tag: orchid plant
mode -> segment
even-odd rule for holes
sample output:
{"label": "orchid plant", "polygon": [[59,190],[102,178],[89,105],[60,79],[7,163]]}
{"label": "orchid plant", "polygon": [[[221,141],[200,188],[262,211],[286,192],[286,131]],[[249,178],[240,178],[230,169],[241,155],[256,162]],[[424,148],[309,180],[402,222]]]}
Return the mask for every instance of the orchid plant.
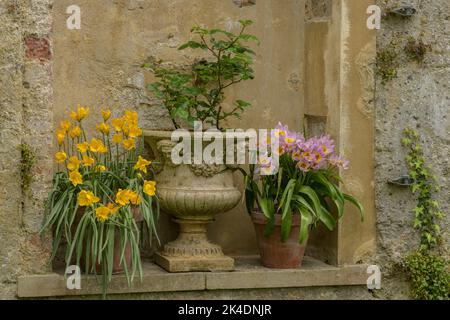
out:
{"label": "orchid plant", "polygon": [[[150,241],[156,233],[155,223],[159,213],[156,191],[156,183],[152,180],[146,180],[145,175],[154,176],[150,161],[141,157],[143,147],[142,130],[138,125],[138,113],[127,109],[122,117],[111,119],[111,110],[102,110],[102,121],[96,126],[97,136],[89,140],[83,126],[85,118],[89,115],[89,108],[80,106],[70,114],[71,119],[62,121],[55,134],[59,148],[55,155],[55,160],[58,164],[58,171],[54,177],[53,189],[49,197],[46,209],[46,217],[43,229],[53,230],[53,260],[63,237],[67,243],[65,259],[67,265],[82,262],[86,273],[94,273],[101,272],[104,292],[112,277],[114,262],[114,252],[120,251],[120,266],[124,269],[129,285],[137,272],[142,276],[139,245],[141,232],[136,220],[136,211],[141,216],[149,232]],[[131,264],[127,265],[126,250],[131,251]]]}
{"label": "orchid plant", "polygon": [[[358,207],[362,220],[365,212],[359,201],[352,196],[343,192],[339,184],[342,180],[339,175],[339,170],[344,170],[348,168],[348,161],[336,153],[334,141],[328,136],[306,138],[303,134],[289,130],[288,126],[279,124],[268,141],[267,154],[261,157],[257,165],[251,165],[248,173],[244,171],[246,190],[246,203],[247,209],[250,214],[256,209],[263,213],[268,221],[265,232],[268,236],[274,231],[275,215],[281,215],[282,220],[281,231],[282,242],[290,236],[293,215],[298,213],[301,217],[301,223],[299,237],[299,242],[304,245],[309,236],[309,229],[321,222],[331,231],[336,226],[337,220],[331,212],[337,211],[338,219],[342,217],[344,210],[344,202],[348,201]],[[278,150],[270,150],[271,139],[279,139]]]}

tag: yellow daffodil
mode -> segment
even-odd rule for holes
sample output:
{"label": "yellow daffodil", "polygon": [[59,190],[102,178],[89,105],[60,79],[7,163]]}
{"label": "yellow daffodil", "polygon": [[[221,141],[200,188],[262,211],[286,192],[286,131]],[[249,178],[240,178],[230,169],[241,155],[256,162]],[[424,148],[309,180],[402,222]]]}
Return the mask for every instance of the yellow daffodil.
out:
{"label": "yellow daffodil", "polygon": [[123,141],[123,145],[125,149],[129,151],[130,150],[134,149],[136,145],[135,144],[135,140],[133,139],[126,139],[124,140]]}
{"label": "yellow daffodil", "polygon": [[94,137],[91,141],[90,146],[90,151],[97,153],[105,153],[107,152],[107,148],[103,143],[103,142],[95,138]]}
{"label": "yellow daffodil", "polygon": [[138,122],[138,113],[134,111],[130,110],[126,110],[125,113],[124,117],[127,122],[131,124],[137,124]]}
{"label": "yellow daffodil", "polygon": [[103,122],[104,123],[97,124],[96,128],[97,128],[98,131],[106,135],[109,135],[110,131],[110,129],[109,125]]}
{"label": "yellow daffodil", "polygon": [[89,143],[87,142],[82,142],[84,143],[79,143],[77,144],[77,148],[80,153],[86,153],[88,151],[89,147]]}
{"label": "yellow daffodil", "polygon": [[63,129],[65,133],[69,132],[71,125],[70,121],[68,120],[64,120],[60,122],[60,126],[62,130]]}
{"label": "yellow daffodil", "polygon": [[107,109],[105,109],[101,111],[103,119],[105,122],[108,121],[111,116],[111,110]]}
{"label": "yellow daffodil", "polygon": [[140,198],[139,194],[131,190],[127,189],[124,190],[120,189],[116,195],[116,203],[122,206],[125,206],[130,203],[134,205],[139,205],[141,201]]}
{"label": "yellow daffodil", "polygon": [[139,205],[141,201],[139,194],[133,191],[129,190],[129,196],[131,204],[135,205]]}
{"label": "yellow daffodil", "polygon": [[65,131],[65,130],[61,128],[56,131],[56,136],[59,147],[60,146],[64,143],[65,137],[66,136]]}
{"label": "yellow daffodil", "polygon": [[67,166],[68,170],[70,171],[74,171],[78,170],[80,165],[80,160],[75,156],[73,156],[69,158],[69,162]]}
{"label": "yellow daffodil", "polygon": [[122,118],[117,118],[113,119],[111,123],[112,123],[112,125],[117,132],[121,132],[124,124],[124,119]]}
{"label": "yellow daffodil", "polygon": [[112,203],[108,203],[108,205],[107,206],[111,213],[112,215],[113,213],[113,215],[117,213],[120,208],[121,207],[116,206]]}
{"label": "yellow daffodil", "polygon": [[61,151],[60,151],[55,154],[55,159],[57,163],[64,163],[67,158],[67,154],[65,152]]}
{"label": "yellow daffodil", "polygon": [[135,170],[139,170],[145,173],[147,173],[147,166],[151,164],[151,161],[149,161],[145,159],[141,156],[140,157],[139,155],[138,160],[134,167]]}
{"label": "yellow daffodil", "polygon": [[83,183],[82,176],[79,171],[71,171],[69,175],[69,179],[72,184],[76,187],[78,185]]}
{"label": "yellow daffodil", "polygon": [[84,166],[89,167],[93,165],[95,160],[93,160],[95,159],[86,155],[83,155],[83,160],[82,158]]}
{"label": "yellow daffodil", "polygon": [[129,130],[128,135],[130,138],[134,138],[142,136],[142,129],[137,126],[131,126]]}
{"label": "yellow daffodil", "polygon": [[78,194],[78,202],[79,206],[89,206],[100,201],[100,198],[96,197],[91,191],[83,190]]}
{"label": "yellow daffodil", "polygon": [[156,182],[154,181],[144,181],[144,184],[143,189],[144,193],[145,193],[150,196],[154,196],[156,191]]}
{"label": "yellow daffodil", "polygon": [[98,165],[95,167],[96,171],[101,172],[106,171],[106,167],[102,165]]}
{"label": "yellow daffodil", "polygon": [[110,216],[116,214],[120,208],[121,207],[116,206],[112,203],[109,203],[105,206],[101,206],[97,208],[96,207],[95,213],[96,211],[96,217],[98,221],[102,222],[106,221],[109,217]]}
{"label": "yellow daffodil", "polygon": [[102,222],[106,221],[111,213],[111,211],[108,207],[104,206],[99,206],[101,207],[96,208],[95,213],[96,213],[96,217],[98,221]]}
{"label": "yellow daffodil", "polygon": [[80,136],[82,133],[81,128],[78,126],[73,127],[70,131],[69,134],[72,139],[76,139],[75,138]]}
{"label": "yellow daffodil", "polygon": [[124,136],[129,136],[130,129],[130,125],[127,123],[125,123],[122,128]]}
{"label": "yellow daffodil", "polygon": [[76,111],[71,112],[71,118],[76,121],[81,122],[84,118],[88,116],[89,112],[89,108],[80,106],[78,106]]}
{"label": "yellow daffodil", "polygon": [[122,134],[118,133],[117,133],[113,135],[112,140],[114,143],[119,144],[122,142],[123,138]]}
{"label": "yellow daffodil", "polygon": [[125,190],[119,189],[116,195],[116,203],[122,206],[124,206],[128,204],[129,202],[129,195],[127,191],[128,190]]}

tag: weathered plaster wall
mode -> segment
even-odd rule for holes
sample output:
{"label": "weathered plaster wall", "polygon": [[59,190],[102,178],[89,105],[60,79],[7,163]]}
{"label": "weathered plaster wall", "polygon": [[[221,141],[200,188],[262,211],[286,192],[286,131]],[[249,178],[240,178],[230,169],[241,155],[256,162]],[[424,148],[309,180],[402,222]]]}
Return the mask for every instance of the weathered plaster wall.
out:
{"label": "weathered plaster wall", "polygon": [[[52,114],[52,95],[51,76],[52,72],[50,31],[52,22],[51,13],[53,1],[43,0],[31,2],[23,0],[0,2],[0,160],[0,299],[15,297],[17,275],[28,273],[39,273],[47,270],[49,240],[39,235],[43,214],[43,203],[47,196],[52,178],[52,157],[51,153],[53,125]],[[34,179],[29,192],[23,193],[21,189],[20,176],[20,143],[27,143],[36,150],[37,163],[32,172]]]}
{"label": "weathered plaster wall", "polygon": [[[450,2],[446,0],[424,0],[420,1],[407,1],[418,9],[417,14],[410,19],[389,18],[383,20],[381,29],[378,33],[378,50],[385,48],[394,40],[399,53],[400,65],[398,69],[398,78],[383,86],[378,76],[376,95],[376,118],[375,161],[377,222],[378,238],[378,256],[377,261],[383,268],[385,279],[384,284],[386,289],[379,295],[386,298],[405,297],[408,287],[404,277],[394,267],[408,252],[417,248],[418,234],[412,227],[414,200],[409,190],[388,185],[386,181],[408,173],[404,159],[405,153],[400,143],[403,129],[408,126],[416,127],[422,135],[428,163],[432,165],[440,183],[444,187],[438,197],[446,216],[442,223],[444,238],[448,249],[450,224],[450,199],[448,189],[450,185],[450,165],[448,160],[450,152],[450,119],[448,115],[450,94],[450,53],[449,49],[450,31],[449,24]],[[432,46],[432,52],[427,54],[422,65],[409,61],[402,51],[409,36],[416,38],[422,37],[423,42]],[[382,8],[399,6],[403,1],[377,1]]]}
{"label": "weathered plaster wall", "polygon": [[[228,91],[229,99],[245,99],[253,104],[241,121],[230,122],[228,126],[238,128],[272,128],[278,120],[300,128],[303,110],[303,22],[304,6],[301,0],[283,1],[283,6],[276,0],[259,1],[254,5],[240,7],[231,0],[223,1],[198,0],[150,1],[119,0],[113,1],[97,1],[77,0],[76,4],[81,8],[81,30],[67,30],[66,25],[66,8],[75,3],[72,0],[61,0],[54,4],[54,70],[55,126],[77,103],[90,106],[93,113],[98,112],[102,106],[110,106],[117,113],[124,108],[138,109],[142,117],[141,125],[148,129],[172,129],[171,123],[165,111],[149,98],[145,85],[152,80],[151,74],[143,71],[140,66],[150,57],[174,62],[180,65],[191,62],[195,57],[192,51],[177,51],[178,47],[189,39],[191,26],[198,24],[214,27],[226,28],[227,22],[242,19],[252,19],[256,23],[248,30],[261,38],[261,47],[254,47],[257,54],[255,65],[256,79]],[[256,248],[253,226],[244,212],[243,205],[231,212],[217,217],[217,222],[210,227],[211,238],[221,244],[226,252],[233,253],[255,252]],[[173,238],[176,226],[163,214],[160,228],[163,240]],[[93,124],[100,119],[98,114],[88,123]]]}
{"label": "weathered plaster wall", "polygon": [[[330,108],[338,107],[340,64],[334,64],[337,54],[330,45],[343,34],[338,29],[328,30],[330,16],[335,14],[336,2],[329,0],[306,0],[306,11],[302,1],[257,1],[256,5],[238,7],[233,1],[179,0],[168,1],[114,0],[99,2],[81,0],[75,1],[82,9],[82,29],[70,31],[66,27],[66,8],[74,1],[58,0],[52,10],[52,0],[2,0],[0,6],[0,298],[14,298],[17,275],[47,271],[48,243],[37,235],[42,218],[42,204],[50,187],[52,131],[65,112],[78,103],[90,105],[94,112],[108,104],[117,113],[123,107],[138,108],[143,118],[143,125],[157,129],[170,128],[170,122],[163,111],[149,99],[143,85],[152,78],[140,70],[140,65],[149,55],[183,63],[193,57],[180,54],[175,48],[188,38],[188,30],[196,22],[211,26],[226,19],[251,18],[257,22],[252,30],[263,39],[256,62],[257,79],[230,92],[231,97],[238,95],[256,103],[242,123],[230,123],[230,126],[255,127],[271,127],[275,118],[300,128],[303,113],[310,114],[320,127]],[[404,275],[395,267],[407,253],[417,246],[418,235],[412,228],[412,209],[415,203],[410,191],[388,185],[386,181],[407,172],[400,140],[402,128],[409,125],[416,126],[422,133],[430,162],[444,187],[439,197],[447,216],[443,222],[444,238],[448,246],[450,166],[448,161],[450,121],[448,117],[450,56],[448,44],[450,3],[446,0],[410,0],[419,12],[410,19],[384,19],[378,35],[378,51],[396,39],[401,61],[397,78],[383,86],[376,75],[376,88],[371,88],[370,80],[356,77],[361,101],[352,101],[366,112],[371,112],[370,91],[375,93],[374,115],[375,121],[374,141],[377,254],[364,257],[364,261],[380,264],[383,274],[382,291],[376,291],[375,296],[383,298],[408,298],[408,285]],[[219,292],[215,293],[133,296],[137,298],[205,298],[249,297],[254,298],[366,298],[368,294],[364,288],[316,289],[243,292]],[[244,253],[254,251],[255,243],[250,222],[240,208],[218,218],[211,231],[213,238],[222,244],[228,252]],[[19,144],[26,141],[37,148],[38,163],[33,173],[36,178],[29,194],[21,194],[19,169],[20,155]],[[408,61],[401,51],[409,35],[420,37],[434,48],[421,65]],[[325,75],[325,79],[304,83],[305,72],[315,76],[310,65],[304,66],[305,56],[318,66]],[[312,56],[305,55],[309,41],[315,42],[310,47],[317,51],[325,50],[325,55],[320,57],[325,67]],[[378,0],[381,8],[400,5],[403,0]],[[357,64],[358,49],[350,53],[351,63]],[[326,43],[314,37],[316,33],[327,37]],[[173,236],[166,226],[165,239]],[[302,29],[305,14],[309,24]],[[363,27],[364,12],[358,15]],[[366,9],[359,3],[360,10]]]}
{"label": "weathered plaster wall", "polygon": [[305,115],[308,121],[308,128],[312,134],[329,133],[335,139],[339,150],[351,163],[349,170],[345,170],[341,174],[345,182],[343,186],[347,192],[356,196],[366,209],[364,224],[358,218],[358,213],[353,206],[347,206],[345,215],[335,230],[331,233],[322,226],[314,231],[308,245],[308,254],[333,264],[352,264],[364,260],[374,252],[376,240],[373,179],[373,122],[374,79],[373,70],[375,60],[376,44],[375,32],[365,27],[367,18],[366,9],[372,2],[368,0],[362,1],[358,0],[336,1],[325,0],[321,1],[306,1],[305,46]]}

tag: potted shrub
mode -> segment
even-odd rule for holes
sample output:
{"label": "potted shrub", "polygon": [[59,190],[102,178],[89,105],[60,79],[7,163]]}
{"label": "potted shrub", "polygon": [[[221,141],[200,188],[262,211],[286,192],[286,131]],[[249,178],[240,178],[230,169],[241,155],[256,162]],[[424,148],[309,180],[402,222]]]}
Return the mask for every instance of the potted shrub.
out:
{"label": "potted shrub", "polygon": [[[177,142],[171,140],[172,131],[144,131],[147,140],[162,170],[156,176],[161,207],[166,212],[172,215],[180,226],[180,233],[178,239],[165,245],[161,253],[156,254],[156,262],[167,270],[173,272],[187,271],[232,270],[234,266],[234,260],[223,255],[220,246],[209,242],[206,235],[207,227],[216,214],[230,210],[238,204],[242,195],[233,183],[233,173],[225,164],[217,163],[175,164],[171,158],[171,151]],[[254,53],[247,44],[250,41],[259,42],[256,37],[245,32],[252,21],[240,21],[241,27],[237,34],[220,29],[206,29],[196,25],[192,30],[193,39],[182,45],[179,50],[193,49],[200,52],[203,58],[197,60],[187,67],[181,68],[172,67],[161,61],[152,61],[143,66],[155,74],[157,81],[149,85],[149,89],[168,111],[175,129],[183,128],[192,131],[195,123],[201,124],[203,128],[215,128],[219,133],[223,128],[223,121],[231,117],[240,117],[243,111],[251,105],[247,101],[236,100],[232,109],[228,111],[224,106],[225,90],[238,83],[254,78],[252,66]],[[208,144],[201,140],[202,145]]]}
{"label": "potted shrub", "polygon": [[130,284],[137,272],[141,273],[140,243],[141,239],[140,222],[144,222],[149,231],[150,239],[156,234],[155,224],[159,211],[157,198],[155,194],[156,183],[152,180],[147,180],[146,175],[153,175],[150,161],[145,159],[140,155],[143,147],[142,129],[138,128],[138,116],[136,112],[127,110],[122,117],[110,120],[111,110],[102,110],[102,120],[96,127],[98,136],[88,140],[82,121],[89,115],[89,108],[79,106],[71,115],[71,119],[62,121],[56,133],[59,149],[54,158],[58,164],[58,171],[54,177],[53,188],[48,200],[43,230],[50,229],[53,233],[53,259],[62,242],[66,243],[65,260],[67,265],[74,264],[81,266],[86,273],[101,274],[104,295],[113,273],[124,272]]}
{"label": "potted shrub", "polygon": [[[305,138],[302,134],[290,131],[287,126],[279,124],[271,139],[279,139],[279,145],[278,150],[271,150],[265,155],[259,158],[258,166],[251,165],[249,173],[242,170],[245,176],[246,194],[246,207],[254,223],[262,262],[264,266],[275,268],[296,268],[301,264],[310,230],[319,223],[323,223],[329,230],[333,230],[338,220],[344,214],[344,203],[347,201],[357,206],[363,220],[363,207],[354,197],[343,192],[339,184],[340,180],[338,170],[347,168],[348,162],[336,154],[333,140],[328,136]],[[337,212],[337,219],[332,213]],[[276,152],[278,157],[274,157]]]}

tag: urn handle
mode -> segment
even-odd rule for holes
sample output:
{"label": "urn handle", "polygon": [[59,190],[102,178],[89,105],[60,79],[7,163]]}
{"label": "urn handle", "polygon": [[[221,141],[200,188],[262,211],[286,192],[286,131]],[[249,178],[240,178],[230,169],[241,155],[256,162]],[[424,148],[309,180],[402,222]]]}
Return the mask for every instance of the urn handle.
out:
{"label": "urn handle", "polygon": [[166,165],[173,167],[174,167],[178,166],[174,164],[171,159],[172,150],[176,143],[170,140],[161,140],[157,142],[157,149],[161,156],[160,158],[161,160],[161,171],[165,164]]}

